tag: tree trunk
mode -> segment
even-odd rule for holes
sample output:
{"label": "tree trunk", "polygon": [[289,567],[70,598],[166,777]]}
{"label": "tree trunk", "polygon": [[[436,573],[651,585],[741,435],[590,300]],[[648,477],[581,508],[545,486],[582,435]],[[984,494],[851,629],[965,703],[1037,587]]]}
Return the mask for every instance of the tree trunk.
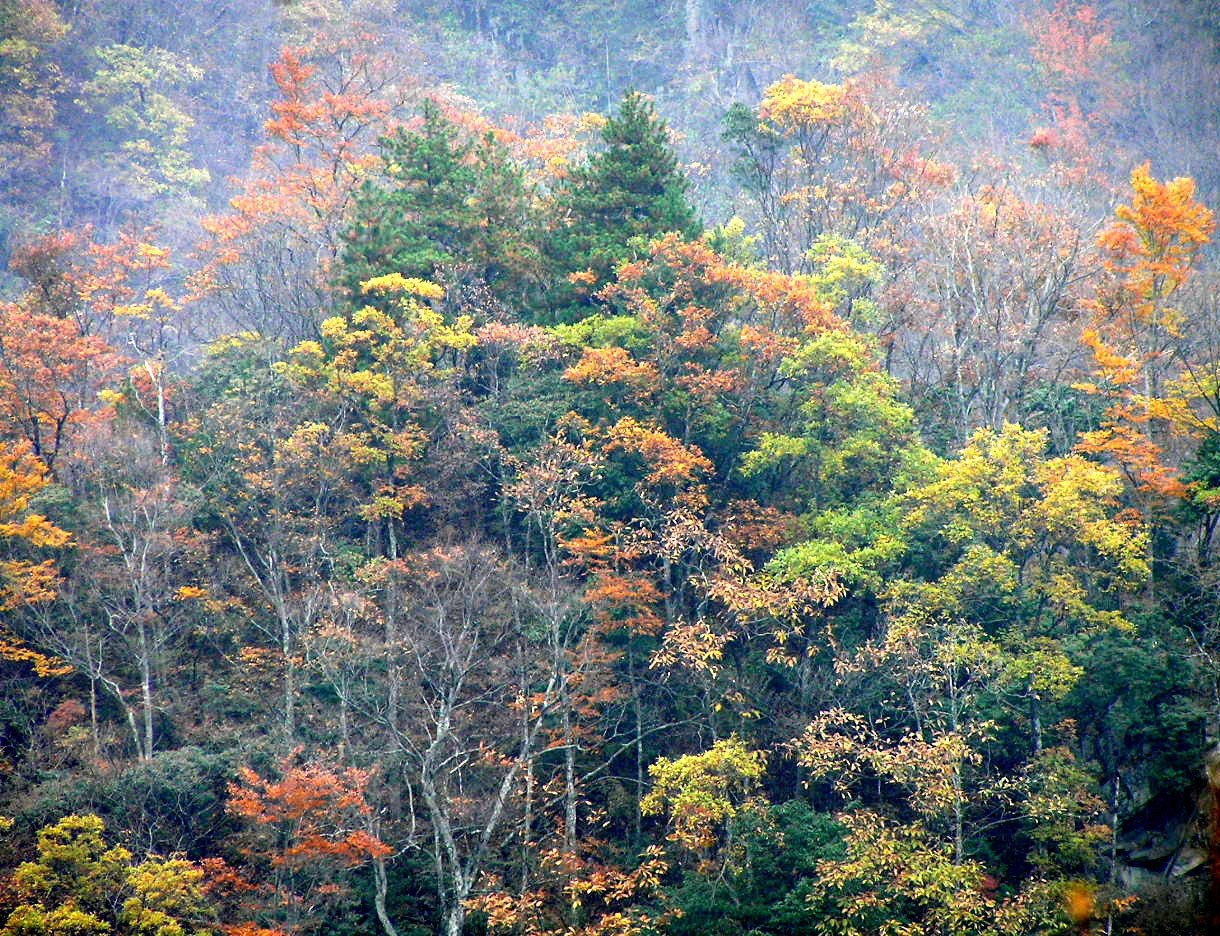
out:
{"label": "tree trunk", "polygon": [[143,760],[141,733],[137,721],[134,710],[128,705],[121,689],[113,680],[103,678],[103,683],[115,698],[127,722],[132,736],[138,759]]}
{"label": "tree trunk", "polygon": [[89,678],[90,717],[94,758],[100,761],[101,755],[97,702],[97,680],[91,671]]}
{"label": "tree trunk", "polygon": [[1209,841],[1209,879],[1207,908],[1207,918],[1203,921],[1205,934],[1220,934],[1220,744],[1207,755],[1206,766],[1209,783],[1211,814]]}
{"label": "tree trunk", "polygon": [[1033,752],[1035,756],[1040,755],[1043,748],[1043,735],[1040,708],[1040,698],[1037,692],[1031,691],[1030,698],[1030,708],[1031,728],[1033,744]]}
{"label": "tree trunk", "polygon": [[281,609],[280,619],[281,627],[281,651],[284,657],[284,671],[283,726],[285,746],[286,751],[292,749],[295,736],[295,662],[292,655],[291,632],[291,623],[286,613]]}
{"label": "tree trunk", "polygon": [[141,760],[150,760],[153,754],[154,738],[151,663],[148,644],[146,623],[141,619],[137,625],[139,641],[143,727],[143,749]]}
{"label": "tree trunk", "polygon": [[642,812],[641,803],[644,793],[644,765],[642,719],[642,711],[639,688],[636,680],[634,650],[629,642],[628,649],[629,676],[633,701],[635,765],[636,783],[635,788],[634,831],[635,841],[638,845],[642,838]]}
{"label": "tree trunk", "polygon": [[565,689],[563,708],[563,726],[565,750],[565,810],[564,833],[564,851],[570,854],[575,852],[577,815],[574,762],[574,739],[571,720],[571,705]]}
{"label": "tree trunk", "polygon": [[685,22],[686,54],[686,63],[688,67],[696,67],[704,58],[702,21],[703,17],[703,0],[685,0],[684,18]]}
{"label": "tree trunk", "polygon": [[466,911],[464,903],[459,899],[455,899],[447,910],[445,918],[445,936],[461,936],[464,926]]}
{"label": "tree trunk", "polygon": [[[527,758],[524,770],[525,774],[524,781],[521,851],[521,877],[520,889],[522,893],[528,890],[530,881],[530,852],[532,836],[535,778],[534,759],[532,755]],[[529,706],[522,706],[521,733],[521,742],[524,749],[530,746],[530,733]],[[527,685],[527,669],[523,653],[520,660],[521,674],[521,685]],[[522,653],[518,644],[518,652]]]}
{"label": "tree trunk", "polygon": [[376,857],[373,863],[375,888],[374,901],[376,914],[386,936],[398,936],[398,933],[388,915],[386,907],[386,899],[388,888],[388,880],[384,858]]}

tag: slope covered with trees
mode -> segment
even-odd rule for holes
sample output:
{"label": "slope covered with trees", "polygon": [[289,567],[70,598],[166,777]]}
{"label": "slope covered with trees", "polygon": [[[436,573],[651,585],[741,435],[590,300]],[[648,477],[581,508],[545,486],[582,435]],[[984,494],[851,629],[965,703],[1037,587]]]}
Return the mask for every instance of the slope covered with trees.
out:
{"label": "slope covered with trees", "polygon": [[1220,297],[1214,245],[1220,24],[1209,4],[661,2],[186,3],[0,0],[0,846],[0,934],[515,936],[1048,936],[1086,931],[1171,936],[1220,932]]}

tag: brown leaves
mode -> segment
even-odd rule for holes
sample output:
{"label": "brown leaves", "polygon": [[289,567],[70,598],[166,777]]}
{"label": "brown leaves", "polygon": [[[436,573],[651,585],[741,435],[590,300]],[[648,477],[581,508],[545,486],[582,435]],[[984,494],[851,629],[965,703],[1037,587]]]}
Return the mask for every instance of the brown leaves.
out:
{"label": "brown leaves", "polygon": [[662,879],[669,866],[657,845],[646,848],[634,868],[623,868],[611,863],[598,854],[600,842],[582,842],[578,853],[549,848],[540,855],[539,882],[525,893],[515,893],[495,884],[489,892],[469,901],[468,907],[486,914],[488,930],[495,934],[518,934],[522,936],[644,936],[665,916],[651,912],[648,904],[659,895]]}

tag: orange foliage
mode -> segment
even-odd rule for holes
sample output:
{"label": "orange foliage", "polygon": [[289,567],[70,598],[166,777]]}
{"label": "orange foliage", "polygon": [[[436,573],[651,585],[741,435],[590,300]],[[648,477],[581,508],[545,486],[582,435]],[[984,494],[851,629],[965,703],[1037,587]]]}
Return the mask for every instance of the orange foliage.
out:
{"label": "orange foliage", "polygon": [[783,545],[794,540],[799,530],[799,522],[796,517],[785,514],[773,507],[762,505],[752,500],[734,500],[727,505],[725,513],[720,519],[720,532],[733,543],[743,550],[754,550],[773,551]]}
{"label": "orange foliage", "polygon": [[620,385],[626,388],[649,393],[654,392],[659,381],[655,366],[647,362],[637,364],[626,349],[614,346],[603,348],[584,347],[581,361],[565,370],[564,379],[577,384],[592,384],[600,386]]}
{"label": "orange foliage", "polygon": [[731,321],[750,321],[757,341],[766,331],[787,335],[836,329],[845,327],[807,279],[734,263],[724,258],[703,241],[686,242],[675,234],[666,234],[649,245],[649,263],[640,262],[625,264],[619,268],[616,282],[602,290],[605,299],[621,301],[646,324],[672,337],[671,341],[689,352],[705,346]]}
{"label": "orange foliage", "polygon": [[0,417],[13,433],[28,441],[35,454],[51,467],[74,427],[98,413],[97,394],[117,362],[117,356],[99,337],[82,334],[76,322],[33,311],[15,303],[0,303]]}
{"label": "orange foliage", "polygon": [[1082,385],[1083,389],[1107,394],[1110,402],[1102,429],[1086,434],[1079,446],[1082,451],[1113,458],[1122,466],[1138,490],[1170,497],[1182,497],[1188,492],[1164,459],[1166,447],[1175,435],[1188,435],[1196,429],[1189,399],[1180,398],[1182,387],[1174,383],[1172,368],[1191,368],[1178,352],[1183,342],[1184,316],[1169,303],[1191,276],[1199,253],[1216,228],[1214,214],[1194,199],[1195,185],[1190,177],[1158,182],[1146,162],[1131,172],[1132,201],[1115,209],[1116,220],[1098,236],[1106,277],[1091,307],[1091,322],[1081,338],[1093,354],[1095,384]]}
{"label": "orange foliage", "polygon": [[1164,450],[1133,424],[1115,422],[1120,419],[1129,419],[1133,422],[1139,421],[1137,416],[1116,405],[1110,409],[1107,416],[1109,424],[1101,429],[1083,434],[1077,445],[1077,451],[1111,458],[1118,463],[1138,490],[1173,498],[1186,497],[1188,487],[1176,477],[1172,469],[1163,462]]}
{"label": "orange foliage", "polygon": [[1189,278],[1200,250],[1209,242],[1217,224],[1213,212],[1195,200],[1195,182],[1189,176],[1161,182],[1152,177],[1150,163],[1145,162],[1131,172],[1132,199],[1130,205],[1120,205],[1115,212],[1118,220],[1105,229],[1098,239],[1105,256],[1106,269],[1116,278],[1121,289],[1141,304],[1135,309],[1142,318],[1156,312],[1148,305],[1173,293]]}
{"label": "orange foliage", "polygon": [[655,425],[642,422],[630,417],[624,417],[606,430],[604,448],[607,453],[623,452],[641,457],[645,465],[645,472],[642,482],[646,487],[675,489],[675,501],[701,497],[702,490],[701,479],[714,471],[714,465],[694,446],[681,443]]}
{"label": "orange foliage", "polygon": [[657,635],[665,625],[656,610],[663,598],[660,588],[644,574],[606,571],[594,575],[584,595],[584,601],[594,609],[601,629],[623,628],[633,634]]}
{"label": "orange foliage", "polygon": [[[392,58],[380,50],[380,38],[367,31],[357,31],[338,39],[322,33],[300,46],[285,48],[270,69],[279,94],[265,128],[269,140],[255,151],[251,172],[230,202],[230,212],[205,218],[202,224],[210,239],[202,246],[203,264],[190,281],[193,296],[233,297],[239,304],[249,276],[275,276],[281,279],[303,276],[311,288],[318,288],[343,246],[340,234],[345,213],[364,177],[378,164],[374,146],[377,138],[393,129],[409,96],[416,90],[415,84],[399,73]],[[291,262],[279,253],[298,244],[321,269],[291,270],[283,264]]]}
{"label": "orange foliage", "polygon": [[370,773],[353,768],[337,771],[316,765],[293,766],[290,758],[281,764],[282,778],[278,780],[264,778],[246,766],[239,770],[238,781],[230,783],[228,808],[232,813],[260,826],[277,826],[284,832],[284,842],[271,855],[272,866],[303,865],[328,857],[337,859],[344,865],[355,866],[393,852],[367,829],[374,812],[364,797]]}

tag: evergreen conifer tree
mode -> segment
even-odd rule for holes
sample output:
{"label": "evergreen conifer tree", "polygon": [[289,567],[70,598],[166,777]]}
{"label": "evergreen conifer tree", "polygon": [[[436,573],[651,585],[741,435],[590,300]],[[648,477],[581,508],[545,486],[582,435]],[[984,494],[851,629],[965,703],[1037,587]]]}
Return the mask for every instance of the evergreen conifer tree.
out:
{"label": "evergreen conifer tree", "polygon": [[[702,227],[687,197],[688,184],[668,139],[667,126],[643,94],[629,93],[601,131],[605,147],[572,173],[556,198],[557,224],[548,247],[556,280],[549,304],[557,318],[580,317],[581,294],[590,294],[611,278],[616,265],[631,257],[638,243],[672,231],[694,238]],[[592,271],[595,280],[579,293],[567,279],[572,274]]]}
{"label": "evergreen conifer tree", "polygon": [[354,298],[359,295],[360,283],[375,276],[396,272],[408,277],[436,280],[443,271],[484,282],[503,298],[519,297],[537,264],[530,220],[529,195],[522,171],[490,132],[476,143],[463,138],[459,128],[446,118],[434,102],[427,101],[422,108],[423,124],[416,132],[400,130],[380,140],[383,178],[366,182],[356,200],[340,282]]}

